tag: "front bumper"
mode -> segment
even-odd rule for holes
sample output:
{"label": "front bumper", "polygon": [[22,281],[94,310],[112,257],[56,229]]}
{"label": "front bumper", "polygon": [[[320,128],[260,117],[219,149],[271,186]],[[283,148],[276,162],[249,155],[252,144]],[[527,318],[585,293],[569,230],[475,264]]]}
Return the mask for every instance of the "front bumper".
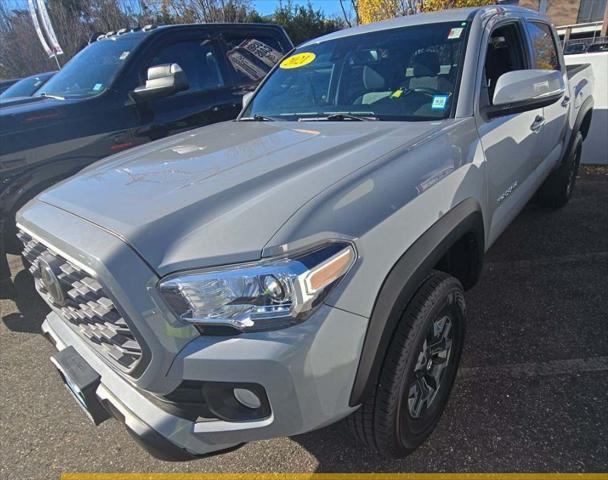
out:
{"label": "front bumper", "polygon": [[[101,378],[94,394],[154,455],[182,459],[225,450],[249,441],[297,434],[319,428],[339,420],[350,413],[349,400],[368,323],[367,318],[322,304],[305,322],[282,330],[244,334],[232,337],[201,336],[195,328],[176,319],[157,297],[156,286],[159,278],[134,251],[115,235],[74,215],[39,201],[34,201],[19,212],[19,224],[65,259],[94,275],[141,339],[149,353],[144,370],[136,375],[119,371],[55,309],[42,324],[43,332],[60,351],[71,346]],[[263,387],[271,414],[260,419],[233,421],[185,415],[182,409],[171,408],[164,400],[186,382],[191,384],[226,382],[237,384],[254,384]]]}
{"label": "front bumper", "polygon": [[[148,451],[154,456],[161,459],[175,461],[192,459],[197,457],[185,448],[169,440],[173,432],[188,428],[188,422],[184,420],[166,413],[125,380],[117,374],[95,354],[80,345],[77,351],[90,366],[102,377],[95,393],[97,399],[110,415],[123,422],[128,432]],[[43,334],[60,352],[71,345],[83,343],[79,338],[64,322],[57,314],[51,312],[41,327]],[[234,445],[218,446],[214,449],[230,448]],[[205,454],[215,449],[202,450],[196,453]],[[147,422],[140,417],[147,418]]]}
{"label": "front bumper", "polygon": [[365,318],[327,306],[323,306],[304,323],[284,330],[236,337],[201,337],[191,342],[176,358],[167,376],[173,379],[196,381],[252,382],[261,385],[266,390],[272,413],[266,418],[251,421],[231,422],[220,420],[193,421],[176,415],[164,408],[162,402],[136,386],[133,381],[115,371],[104,361],[55,313],[49,314],[42,327],[44,335],[60,350],[72,345],[78,353],[101,377],[96,393],[98,399],[112,415],[124,423],[131,434],[154,456],[167,460],[185,460],[234,448],[245,442],[306,432],[338,421],[354,410],[348,404],[367,322]]}

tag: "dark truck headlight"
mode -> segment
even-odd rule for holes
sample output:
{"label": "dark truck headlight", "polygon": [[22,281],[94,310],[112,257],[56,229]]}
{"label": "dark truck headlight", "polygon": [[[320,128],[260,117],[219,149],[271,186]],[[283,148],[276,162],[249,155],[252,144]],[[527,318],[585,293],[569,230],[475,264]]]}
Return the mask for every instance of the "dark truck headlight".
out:
{"label": "dark truck headlight", "polygon": [[280,258],[216,269],[185,272],[166,277],[159,284],[161,294],[174,313],[181,319],[196,325],[204,333],[225,333],[226,329],[241,332],[259,331],[283,328],[303,321],[314,309],[331,288],[352,266],[356,257],[354,246],[344,243],[333,243],[293,258]]}

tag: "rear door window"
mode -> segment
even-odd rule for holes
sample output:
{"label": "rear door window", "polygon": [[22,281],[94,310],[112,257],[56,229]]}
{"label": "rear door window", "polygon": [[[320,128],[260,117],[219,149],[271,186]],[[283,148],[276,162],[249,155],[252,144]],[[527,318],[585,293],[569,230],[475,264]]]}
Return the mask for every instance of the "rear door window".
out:
{"label": "rear door window", "polygon": [[560,63],[556,45],[550,28],[547,24],[535,22],[528,22],[526,26],[535,56],[534,68],[550,70],[560,70]]}
{"label": "rear door window", "polygon": [[238,83],[255,83],[261,80],[283,56],[287,47],[282,45],[278,38],[269,35],[249,34],[248,33],[227,35],[222,37],[226,45],[228,63],[235,73],[236,78]]}

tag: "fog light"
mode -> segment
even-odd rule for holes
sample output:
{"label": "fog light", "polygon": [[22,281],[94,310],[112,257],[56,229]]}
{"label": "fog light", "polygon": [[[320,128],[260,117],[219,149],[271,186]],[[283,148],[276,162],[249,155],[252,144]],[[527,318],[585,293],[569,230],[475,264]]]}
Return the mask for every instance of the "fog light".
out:
{"label": "fog light", "polygon": [[251,409],[257,409],[261,407],[262,403],[260,399],[256,394],[249,390],[240,388],[235,388],[233,391],[234,396],[237,401],[244,406]]}

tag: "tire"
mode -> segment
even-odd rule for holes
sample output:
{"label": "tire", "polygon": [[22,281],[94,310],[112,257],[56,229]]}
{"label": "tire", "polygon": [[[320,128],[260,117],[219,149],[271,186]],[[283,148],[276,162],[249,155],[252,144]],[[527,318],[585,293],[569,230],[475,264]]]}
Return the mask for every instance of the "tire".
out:
{"label": "tire", "polygon": [[581,158],[583,138],[581,133],[577,131],[571,150],[566,158],[559,167],[545,181],[541,186],[537,195],[538,202],[542,205],[551,208],[561,208],[568,202],[572,194],[575,185]]}
{"label": "tire", "polygon": [[[423,443],[433,430],[440,418],[454,381],[463,346],[465,315],[465,304],[462,286],[458,280],[448,274],[434,271],[421,286],[403,313],[387,352],[375,391],[354,414],[347,419],[347,425],[355,438],[382,455],[395,458],[405,457]],[[438,372],[439,386],[425,402],[419,402],[426,395],[420,387],[432,385],[431,378]],[[444,349],[438,355],[427,355],[432,339],[445,338]],[[435,352],[439,351],[435,342]],[[448,349],[448,338],[451,344]]]}
{"label": "tire", "polygon": [[14,254],[18,254],[22,251],[23,246],[17,237],[17,229],[15,221],[15,212],[10,212],[5,220],[3,221],[4,225],[0,233],[3,237],[4,241],[4,248],[7,253]]}
{"label": "tire", "polygon": [[11,298],[15,298],[15,291],[11,277],[11,273],[6,253],[4,231],[4,219],[0,216],[0,299]]}

